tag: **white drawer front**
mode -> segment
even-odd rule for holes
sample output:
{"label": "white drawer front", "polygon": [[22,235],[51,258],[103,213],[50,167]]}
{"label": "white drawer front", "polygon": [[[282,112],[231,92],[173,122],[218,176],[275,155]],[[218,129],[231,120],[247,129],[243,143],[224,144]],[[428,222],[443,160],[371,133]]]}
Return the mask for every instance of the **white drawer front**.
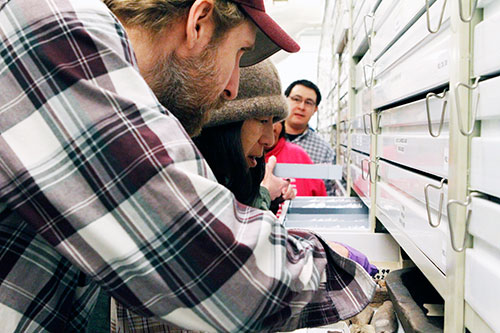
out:
{"label": "white drawer front", "polygon": [[471,219],[469,227],[469,232],[474,238],[474,248],[466,250],[465,299],[469,304],[495,332],[500,331],[500,318],[498,315],[498,301],[500,297],[500,221],[498,217],[500,216],[500,204],[481,198],[473,197],[471,205]]}
{"label": "white drawer front", "polygon": [[399,0],[382,0],[378,7],[377,8],[374,14],[374,31],[378,31],[380,28],[385,22],[393,9],[393,8],[397,6],[397,1]]}
{"label": "white drawer front", "polygon": [[479,239],[487,244],[500,253],[500,204],[482,198],[474,197],[473,196],[471,206],[471,219],[469,227],[469,233],[474,236],[474,244]]}
{"label": "white drawer front", "polygon": [[[500,80],[500,76],[480,82],[478,89],[480,96],[478,106],[477,118],[481,120],[500,119]],[[477,98],[477,94],[474,94],[474,100],[478,99]],[[500,65],[500,58],[499,63]]]}
{"label": "white drawer front", "polygon": [[[388,70],[376,75],[376,83],[373,93],[373,103],[374,108],[379,108],[386,105],[422,92],[430,90],[446,83],[449,79],[449,54],[450,36],[449,25],[442,27],[439,33],[434,38],[424,45],[418,45],[410,54],[406,55],[398,61]],[[378,67],[376,63],[375,68],[377,74]]]}
{"label": "white drawer front", "polygon": [[[367,41],[367,34],[371,34],[372,20],[366,16],[373,12],[373,8],[377,1],[375,0],[362,0],[355,2],[355,8],[353,18],[353,45],[354,55],[358,56],[362,54],[362,50],[368,48]],[[359,7],[359,12],[356,12],[356,7]]]}
{"label": "white drawer front", "polygon": [[[436,175],[440,177],[447,178],[448,172],[449,142],[449,138],[443,135],[437,138],[430,137],[426,131],[419,134],[382,134],[377,141],[379,155],[385,159]],[[422,132],[427,130],[423,127]]]}
{"label": "white drawer front", "polygon": [[361,88],[363,89],[358,90],[355,96],[354,108],[355,112],[354,116],[359,117],[363,115],[363,114],[367,114],[371,112],[372,110],[370,109],[371,105],[371,93],[370,89],[366,88]]}
{"label": "white drawer front", "polygon": [[370,183],[369,181],[362,178],[361,171],[358,167],[351,165],[351,172],[352,186],[354,190],[362,200],[367,206],[369,209],[370,207]]}
{"label": "white drawer front", "polygon": [[351,147],[354,149],[364,152],[368,154],[370,153],[370,145],[371,139],[370,135],[367,135],[363,133],[353,133],[351,137]]}
{"label": "white drawer front", "polygon": [[484,20],[486,20],[496,16],[500,14],[500,1],[496,0],[478,0],[478,7],[483,8],[484,8],[483,15]]}
{"label": "white drawer front", "polygon": [[393,40],[401,34],[402,30],[416,20],[417,15],[422,13],[422,12],[425,7],[425,3],[413,0],[400,0],[395,3],[394,7],[387,18],[383,22],[381,26],[377,29],[372,42],[372,50],[374,59],[377,59],[381,54],[390,44]]}
{"label": "white drawer front", "polygon": [[[371,184],[367,176],[368,174],[368,163],[362,161],[366,159],[369,159],[369,155],[367,155],[351,151],[351,175],[353,187],[356,192],[365,203],[369,207],[370,197],[370,192]],[[362,168],[364,169],[364,174],[367,179],[363,179]]]}
{"label": "white drawer front", "polygon": [[353,11],[353,37],[355,42],[358,38],[365,39],[364,21],[365,15],[368,13],[370,4],[368,4],[372,1],[358,0],[360,1],[355,1]]}
{"label": "white drawer front", "polygon": [[356,116],[351,122],[352,126],[351,124],[353,130],[356,131],[362,132],[364,130],[363,117],[361,116]]}
{"label": "white drawer front", "polygon": [[477,190],[500,198],[500,177],[498,174],[498,167],[500,164],[500,138],[488,138],[476,137],[472,139],[471,158],[471,187],[475,190]]}
{"label": "white drawer front", "polygon": [[465,287],[465,299],[469,304],[496,333],[500,331],[499,301],[500,297],[500,252],[493,253],[480,247],[472,249],[466,249],[466,256]]}
{"label": "white drawer front", "polygon": [[[425,198],[424,189],[428,183],[435,186],[441,185],[438,181],[430,178],[407,170],[383,161],[379,161],[380,166],[379,171],[380,179],[417,200],[423,204],[425,204]],[[443,200],[445,204],[447,201],[447,185],[445,184],[442,190],[438,190],[431,188],[428,190],[429,206],[437,211],[439,206],[440,193],[443,192],[444,195]],[[446,215],[446,209],[443,207],[442,215]]]}
{"label": "white drawer front", "polygon": [[500,31],[500,12],[499,14],[483,21],[478,24],[475,28],[474,63],[474,70],[475,76],[486,75],[495,72],[500,71],[500,48],[497,46],[500,45],[500,34],[497,32]]}
{"label": "white drawer front", "polygon": [[[401,38],[399,38],[379,59],[372,59],[376,61],[376,73],[380,74],[388,70],[392,70],[391,66],[392,66],[406,55],[424,47],[439,35],[443,34],[449,25],[449,6],[446,6],[443,16],[443,23],[438,33],[431,35],[427,29],[427,24],[426,15],[421,16],[404,34]],[[441,14],[442,5],[446,0],[438,0],[432,5],[430,13],[431,22],[438,22]],[[435,28],[436,24],[430,24]]]}
{"label": "white drawer front", "polygon": [[[396,128],[400,127],[417,126],[424,126],[428,130],[428,123],[426,101],[427,100],[423,99],[386,110],[380,113],[380,126],[385,130],[392,127]],[[435,97],[430,97],[429,102],[430,116],[432,127],[432,132],[437,134],[444,104],[443,100]],[[447,133],[446,129],[446,125],[449,121],[449,107],[447,102],[444,117],[444,127],[442,133]],[[442,96],[442,93],[438,95]],[[481,95],[481,100],[483,99]]]}
{"label": "white drawer front", "polygon": [[[428,224],[425,206],[404,192],[396,189],[388,183],[383,180],[377,183],[377,208],[383,213],[391,219],[394,225],[398,226],[400,232],[406,235],[415,245],[422,252],[438,267],[441,272],[446,273],[446,252],[449,235],[446,222],[446,217],[443,215],[441,223],[438,228],[433,228]],[[433,212],[433,218],[436,219],[436,215]]]}
{"label": "white drawer front", "polygon": [[340,135],[340,144],[346,146],[348,145],[348,137],[346,133],[345,132],[341,132]]}
{"label": "white drawer front", "polygon": [[372,67],[373,63],[371,53],[367,52],[355,67],[355,77],[354,88],[358,91],[371,85]]}
{"label": "white drawer front", "polygon": [[345,146],[341,145],[340,146],[340,155],[338,159],[337,157],[337,164],[341,164],[342,166],[342,170],[344,179],[348,178],[347,177],[347,166],[348,164],[346,158],[347,158],[346,153],[347,149]]}

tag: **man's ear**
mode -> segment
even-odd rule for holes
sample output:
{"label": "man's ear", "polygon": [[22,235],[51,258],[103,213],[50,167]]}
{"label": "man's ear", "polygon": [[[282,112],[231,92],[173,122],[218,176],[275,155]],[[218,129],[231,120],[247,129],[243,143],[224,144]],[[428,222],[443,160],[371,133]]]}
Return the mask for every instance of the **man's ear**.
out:
{"label": "man's ear", "polygon": [[211,41],[215,28],[212,18],[214,7],[214,0],[196,0],[189,11],[186,26],[186,47],[190,50],[194,50],[198,49],[203,50],[206,46]]}

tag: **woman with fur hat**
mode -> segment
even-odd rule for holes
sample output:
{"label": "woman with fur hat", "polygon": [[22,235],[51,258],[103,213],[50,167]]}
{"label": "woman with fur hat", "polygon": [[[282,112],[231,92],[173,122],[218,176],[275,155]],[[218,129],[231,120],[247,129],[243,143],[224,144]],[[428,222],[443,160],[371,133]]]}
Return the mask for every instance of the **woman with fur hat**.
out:
{"label": "woman with fur hat", "polygon": [[289,181],[276,177],[272,173],[276,160],[272,160],[265,167],[264,152],[274,145],[273,123],[283,120],[288,115],[288,107],[286,101],[281,92],[280,80],[276,69],[270,61],[265,61],[255,66],[241,69],[239,92],[237,99],[226,104],[223,108],[213,111],[201,134],[193,140],[212,169],[219,183],[231,190],[239,202],[258,208],[269,209],[270,201],[282,196],[286,199],[292,199],[295,195]]}

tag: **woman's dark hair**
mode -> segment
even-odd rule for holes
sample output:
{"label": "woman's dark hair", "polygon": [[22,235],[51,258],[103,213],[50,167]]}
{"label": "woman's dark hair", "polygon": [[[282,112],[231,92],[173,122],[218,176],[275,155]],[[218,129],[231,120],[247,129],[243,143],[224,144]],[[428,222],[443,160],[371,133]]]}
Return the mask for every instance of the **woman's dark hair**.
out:
{"label": "woman's dark hair", "polygon": [[257,166],[253,168],[249,168],[243,150],[241,142],[241,129],[244,121],[240,121],[218,126],[204,128],[199,136],[192,139],[206,160],[216,177],[218,182],[223,185],[231,191],[239,202],[248,205],[252,205],[255,200],[259,195],[260,185],[265,173],[265,162],[264,157],[257,159]]}
{"label": "woman's dark hair", "polygon": [[280,121],[280,122],[282,126],[282,128],[278,138],[279,139],[283,137],[285,137],[286,133],[285,122],[285,120],[284,120]]}

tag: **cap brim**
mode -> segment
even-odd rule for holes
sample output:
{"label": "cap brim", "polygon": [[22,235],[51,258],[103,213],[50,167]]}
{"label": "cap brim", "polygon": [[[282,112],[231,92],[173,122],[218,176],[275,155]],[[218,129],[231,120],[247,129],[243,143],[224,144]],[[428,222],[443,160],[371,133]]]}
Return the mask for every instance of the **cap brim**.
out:
{"label": "cap brim", "polygon": [[300,46],[267,14],[264,11],[247,6],[243,4],[239,3],[241,7],[254,23],[259,28],[256,35],[256,40],[254,50],[245,52],[240,61],[240,67],[246,67],[256,64],[272,55],[281,49],[291,53],[299,52]]}

